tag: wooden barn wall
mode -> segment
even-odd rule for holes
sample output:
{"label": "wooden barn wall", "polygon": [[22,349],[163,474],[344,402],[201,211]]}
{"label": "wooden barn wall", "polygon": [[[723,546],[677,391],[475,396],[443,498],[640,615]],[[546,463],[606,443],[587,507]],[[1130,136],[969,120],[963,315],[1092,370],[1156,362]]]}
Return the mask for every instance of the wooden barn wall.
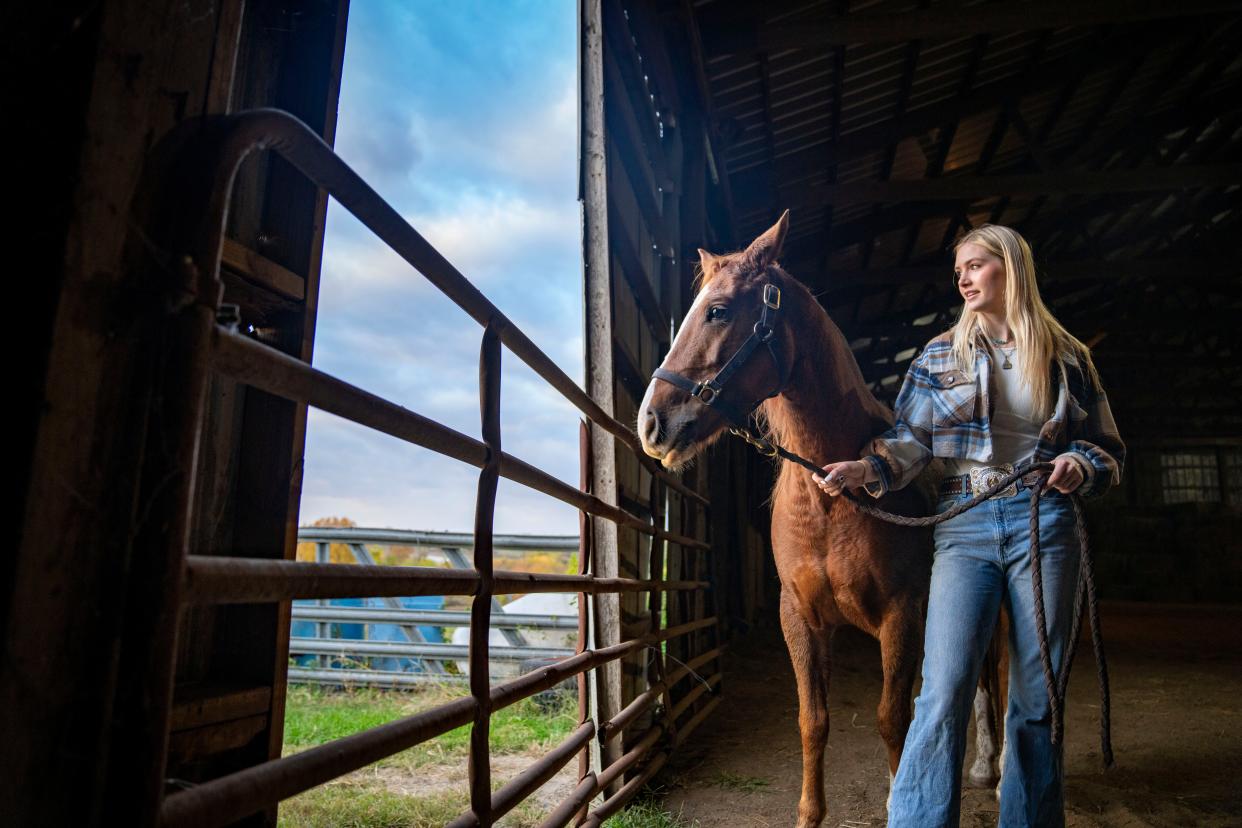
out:
{"label": "wooden barn wall", "polygon": [[[281,755],[290,604],[280,604],[197,607],[183,617],[180,632],[168,776],[196,783]],[[191,541],[194,554],[293,559],[295,552],[307,407],[217,376],[209,389],[209,410],[200,447],[199,494]],[[304,361],[311,361],[327,197],[285,161],[261,152],[244,161],[235,183],[226,241],[223,303],[238,305],[240,326],[253,326],[266,342]],[[348,4],[339,0],[313,0],[297,5],[252,1],[244,8],[229,112],[271,106],[291,112],[332,144],[334,138]],[[250,819],[255,824],[272,823],[275,812]]]}
{"label": "wooden barn wall", "polygon": [[[664,359],[674,330],[692,301],[699,246],[719,251],[733,248],[720,179],[706,153],[714,138],[684,41],[686,31],[679,17],[667,15],[667,4],[613,0],[582,3],[583,57],[583,196],[585,211],[588,382],[597,400],[623,422],[634,423],[652,372]],[[666,512],[670,531],[712,539],[711,554],[668,545],[665,554],[636,532],[598,524],[596,536],[602,573],[645,578],[663,574],[669,578],[711,578],[711,597],[692,592],[667,599],[667,625],[714,613],[721,619],[721,629],[696,632],[697,639],[669,643],[673,657],[707,649],[716,636],[749,627],[766,613],[775,583],[767,538],[766,500],[771,472],[739,442],[727,437],[697,460],[683,478],[713,501],[708,515],[657,483],[627,451],[616,449],[610,436],[597,431],[593,438],[596,490],[639,515],[650,515],[652,502]],[[645,595],[625,595],[612,606],[602,599],[598,631],[606,642],[644,633],[650,626],[652,609]],[[614,710],[647,688],[650,659],[645,655],[629,660],[602,682],[600,704]],[[605,568],[614,548],[617,573]],[[602,103],[592,98],[591,83],[602,91]],[[620,629],[608,628],[614,613]]]}
{"label": "wooden barn wall", "polygon": [[[1242,438],[1187,438],[1136,439],[1129,443],[1123,484],[1097,501],[1089,501],[1086,510],[1101,597],[1110,600],[1177,603],[1242,604]],[[1204,464],[1192,474],[1169,467],[1169,461],[1189,459]],[[1169,488],[1191,482],[1191,488]]]}
{"label": "wooden barn wall", "polygon": [[[155,450],[146,423],[154,398],[147,383],[160,354],[142,346],[153,303],[138,275],[163,256],[143,235],[138,204],[147,163],[160,141],[186,119],[258,106],[287,108],[332,141],[348,0],[234,0],[204,4],[151,0],[27,5],[15,21],[16,76],[38,78],[22,117],[29,118],[31,210],[39,216],[39,291],[24,338],[34,346],[22,376],[20,416],[27,441],[13,555],[7,556],[0,594],[5,652],[0,674],[7,776],[0,809],[14,825],[92,825],[123,815],[125,824],[152,824],[165,777],[197,781],[280,753],[288,607],[231,607],[188,615],[180,625],[176,678],[151,667],[171,655],[177,623],[161,593],[163,563],[138,556],[131,539],[143,529],[141,493],[158,484],[142,478],[143,454]],[[214,383],[202,440],[192,550],[279,558],[293,555],[305,410],[229,384]],[[225,303],[238,305],[243,321],[290,354],[309,360],[326,200],[285,164],[251,160],[238,179],[225,259]],[[272,813],[250,824],[273,823]]]}

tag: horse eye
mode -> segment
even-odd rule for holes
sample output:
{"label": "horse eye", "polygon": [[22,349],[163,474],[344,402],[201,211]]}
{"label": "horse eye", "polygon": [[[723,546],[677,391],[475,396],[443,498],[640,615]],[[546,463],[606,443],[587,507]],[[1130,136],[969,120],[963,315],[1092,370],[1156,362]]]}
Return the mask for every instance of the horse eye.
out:
{"label": "horse eye", "polygon": [[722,321],[728,319],[728,309],[722,306],[711,306],[707,312],[707,319],[709,322],[716,321]]}

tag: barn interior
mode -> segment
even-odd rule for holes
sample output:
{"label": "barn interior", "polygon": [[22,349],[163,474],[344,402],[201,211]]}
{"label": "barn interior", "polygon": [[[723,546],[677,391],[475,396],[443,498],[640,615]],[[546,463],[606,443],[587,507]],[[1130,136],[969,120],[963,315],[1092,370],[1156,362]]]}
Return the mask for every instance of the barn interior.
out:
{"label": "barn interior", "polygon": [[1241,283],[1225,252],[1237,215],[1239,38],[1237,11],[1224,4],[1190,4],[1153,17],[1129,4],[978,6],[951,12],[936,4],[788,3],[757,10],[747,3],[703,2],[679,18],[676,54],[690,58],[684,74],[697,77],[721,170],[708,237],[719,249],[743,247],[790,208],[791,226],[782,265],[811,288],[847,337],[876,396],[891,406],[909,364],[927,340],[951,326],[961,302],[951,279],[953,241],[966,229],[989,221],[1018,228],[1034,249],[1043,298],[1072,333],[1091,346],[1129,451],[1124,485],[1094,511],[1103,577],[1114,599],[1230,603],[1237,594],[1236,525],[1228,507],[1239,504],[1239,365],[1233,321]]}
{"label": "barn interior", "polygon": [[[965,230],[987,222],[1018,228],[1034,249],[1042,297],[1068,329],[1091,347],[1128,450],[1122,485],[1087,507],[1109,655],[1120,769],[1100,775],[1094,658],[1080,650],[1067,727],[1067,825],[1226,825],[1240,805],[1219,765],[1237,757],[1220,727],[1241,653],[1236,635],[1240,504],[1239,365],[1231,312],[1242,298],[1242,281],[1226,250],[1238,215],[1240,60],[1238,9],[1221,4],[1167,6],[1156,16],[1133,4],[989,4],[796,2],[764,5],[706,0],[662,7],[669,52],[704,108],[712,160],[703,246],[717,252],[742,248],[790,209],[791,225],[781,265],[810,287],[845,335],[875,396],[892,406],[907,368],[925,343],[955,322],[961,301],[951,277],[953,243]],[[775,620],[778,590],[770,559],[733,546],[726,561],[748,560],[716,575],[736,646],[718,728],[673,762],[668,803],[705,825],[795,823],[800,761],[792,677]],[[888,778],[874,727],[881,678],[877,646],[864,635],[837,638],[828,757],[828,821],[845,825],[884,824]],[[763,542],[771,467],[753,463],[737,508],[755,528],[729,527],[726,542]],[[992,791],[972,790],[964,797],[962,825],[995,825],[997,809]],[[638,63],[660,79],[663,60],[647,52]],[[630,11],[637,50],[646,24]],[[675,80],[666,74],[655,98]]]}
{"label": "barn interior", "polygon": [[[1107,637],[1113,648],[1119,772],[1096,779],[1089,649],[1082,649],[1070,726],[1071,825],[1222,824],[1242,807],[1223,772],[1241,758],[1228,734],[1238,695],[1242,417],[1237,324],[1242,285],[1231,247],[1242,175],[1242,16],[1233,2],[789,2],[757,4],[732,0],[585,0],[578,4],[586,376],[575,381],[602,414],[629,425],[693,295],[697,249],[737,250],[791,210],[783,267],[810,287],[845,334],[875,395],[890,405],[920,346],[952,323],[959,304],[950,276],[953,239],[985,221],[1017,227],[1034,247],[1043,296],[1068,329],[1092,347],[1129,454],[1123,484],[1088,510]],[[348,14],[347,0],[80,3],[15,10],[11,76],[35,79],[15,90],[12,122],[25,144],[17,176],[20,282],[14,464],[19,476],[0,595],[5,657],[0,667],[9,778],[0,807],[26,825],[276,824],[275,803],[234,817],[167,810],[184,795],[167,778],[202,788],[280,757],[290,601],[186,604],[186,555],[293,562],[307,401],[280,394],[240,356],[230,377],[194,361],[205,341],[182,338],[173,311],[210,315],[229,305],[256,342],[305,364],[312,357],[327,190],[271,151],[240,160],[230,192],[204,173],[218,156],[185,154],[204,118],[270,106],[290,113],[331,146]],[[738,440],[722,441],[684,475],[667,475],[589,412],[583,506],[595,566],[586,577],[704,580],[711,589],[668,605],[670,624],[700,625],[668,654],[690,662],[732,647],[708,694],[681,686],[680,736],[626,737],[593,761],[645,760],[613,774],[615,808],[653,777],[702,825],[791,823],[797,796],[796,703],[775,619],[777,589],[766,533],[773,465]],[[868,639],[844,636],[829,756],[830,819],[881,824],[886,777],[874,731],[875,651]],[[592,621],[600,646],[660,631],[656,590],[596,596]],[[592,669],[589,692],[602,722],[661,683],[631,662]],[[188,204],[217,208],[228,224],[216,239]],[[982,792],[967,798],[968,817],[983,825],[996,806]],[[202,274],[219,272],[218,296],[194,289]],[[181,404],[201,387],[205,406]],[[380,418],[381,400],[358,416]]]}

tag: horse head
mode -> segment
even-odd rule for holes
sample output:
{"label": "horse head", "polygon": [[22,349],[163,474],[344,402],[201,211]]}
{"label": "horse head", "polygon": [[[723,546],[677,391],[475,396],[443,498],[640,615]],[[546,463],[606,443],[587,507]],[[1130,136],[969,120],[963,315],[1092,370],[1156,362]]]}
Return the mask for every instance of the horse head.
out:
{"label": "horse head", "polygon": [[788,210],[776,223],[743,251],[719,256],[700,249],[702,276],[700,288],[660,368],[655,373],[638,412],[637,428],[644,450],[667,468],[680,468],[730,427],[740,425],[762,401],[781,392],[794,358],[794,337],[789,325],[781,324],[780,300],[790,278],[776,265],[788,227]]}

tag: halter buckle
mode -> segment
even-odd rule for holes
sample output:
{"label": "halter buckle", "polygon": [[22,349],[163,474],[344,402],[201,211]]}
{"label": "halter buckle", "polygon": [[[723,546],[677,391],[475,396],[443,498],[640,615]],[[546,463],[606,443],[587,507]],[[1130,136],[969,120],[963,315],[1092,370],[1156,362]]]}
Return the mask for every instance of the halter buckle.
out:
{"label": "halter buckle", "polygon": [[721,391],[721,386],[712,380],[705,380],[697,385],[692,394],[704,404],[710,406],[716,399]]}
{"label": "halter buckle", "polygon": [[781,301],[781,294],[780,290],[776,285],[769,283],[764,286],[762,300],[764,305],[773,310],[779,310]]}

